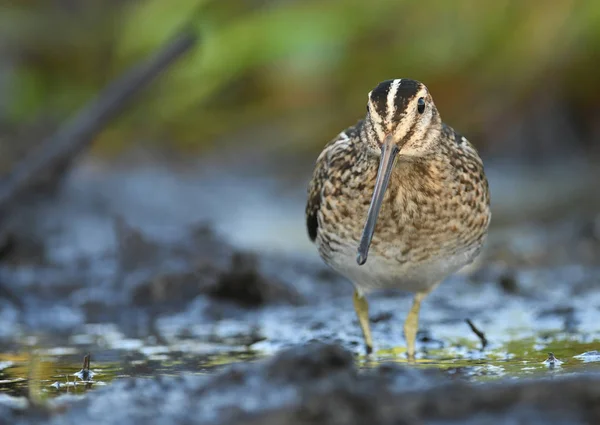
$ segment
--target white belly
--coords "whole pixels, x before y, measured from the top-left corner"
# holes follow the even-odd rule
[[[418,292],[429,291],[447,277],[473,261],[479,252],[480,246],[473,247],[463,252],[441,258],[432,258],[426,261],[417,263],[411,262],[401,263],[374,254],[370,255],[364,265],[359,266],[356,261],[356,246],[347,247],[334,253],[328,262],[332,268],[350,280],[361,294],[380,289],[398,289],[411,292]]]

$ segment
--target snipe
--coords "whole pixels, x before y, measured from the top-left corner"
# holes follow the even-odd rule
[[[471,262],[479,253],[486,236],[491,216],[489,191],[482,162],[473,146],[463,137],[443,122],[425,85],[409,78],[383,81],[369,93],[365,118],[342,132],[326,146],[318,158],[310,185],[306,214],[309,237],[315,242],[324,261],[354,284],[354,305],[365,340],[367,353],[372,351],[366,294],[372,290],[394,288],[416,293],[404,325],[408,357],[414,358],[420,304],[427,294],[449,275]]]

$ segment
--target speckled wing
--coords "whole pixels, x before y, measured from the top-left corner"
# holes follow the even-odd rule
[[[307,229],[309,237],[312,242],[316,240],[318,229],[318,214],[321,204],[322,186],[327,177],[327,147],[337,139],[337,137],[335,140],[329,143],[318,157],[313,175],[308,188],[308,199],[305,212]]]
[[[338,149],[342,149],[352,142],[351,138],[356,137],[358,125],[341,132],[341,133],[327,144],[317,159],[315,169],[308,190],[308,199],[306,207],[306,223],[309,237],[313,243],[316,239],[318,230],[318,213],[321,206],[323,183],[327,180],[330,166],[329,161]]]

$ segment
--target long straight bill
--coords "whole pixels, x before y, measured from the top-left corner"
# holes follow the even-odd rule
[[[381,206],[390,178],[393,168],[395,158],[398,152],[398,148],[394,142],[391,136],[387,136],[382,145],[382,152],[376,182],[372,199],[370,205],[366,222],[363,231],[357,254],[357,263],[361,265],[365,264]]]

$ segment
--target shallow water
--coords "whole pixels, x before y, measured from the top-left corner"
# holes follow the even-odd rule
[[[57,347],[49,350],[36,349],[33,359],[31,352],[7,354],[0,354],[0,392],[14,396],[28,396],[30,391],[37,391],[42,398],[53,397],[63,394],[82,394],[90,390],[109,384],[115,379],[132,378],[152,378],[160,376],[172,376],[180,374],[190,374],[201,375],[213,373],[224,366],[236,363],[252,361],[261,358],[260,354],[252,351],[227,352],[211,355],[195,355],[176,351],[167,352],[149,346],[144,348],[146,353],[154,351],[154,355],[145,355],[138,351],[130,352],[119,350],[103,350],[97,347],[97,352],[101,353],[99,362],[92,358],[90,367],[93,377],[84,381],[81,377],[82,359],[75,354],[68,354],[74,349]],[[66,354],[51,354],[62,352]]]
[[[422,357],[415,362],[414,366],[420,368],[437,368],[451,375],[476,382],[483,382],[503,378],[516,379],[553,376],[578,373],[600,372],[600,357],[594,350],[600,346],[600,341],[583,342],[575,340],[540,339],[518,340],[512,341],[506,346],[492,350],[478,351],[475,347],[469,348],[463,347],[450,350],[432,350],[428,356]],[[377,361],[364,360],[364,366],[376,365],[386,361],[396,362],[406,364],[407,360],[403,356],[404,348],[379,351]],[[559,361],[554,363],[548,362],[548,352],[552,352]],[[462,350],[463,354],[458,355]]]
[[[30,391],[35,391],[40,398],[55,397],[62,394],[83,394],[88,391],[109,384],[114,380],[132,377],[145,378],[183,374],[201,375],[213,373],[230,364],[259,360],[266,357],[266,353],[254,350],[225,351],[219,354],[205,355],[192,354],[179,351],[179,347],[164,347],[147,345],[140,351],[108,350],[97,347],[85,347],[98,354],[99,360],[92,360],[90,369],[94,375],[91,381],[84,381],[76,375],[82,370],[81,357],[72,347],[55,347],[51,349],[38,349],[28,352],[0,353],[0,392],[13,396],[28,396]],[[420,354],[416,361],[410,362],[406,359],[404,347],[379,350],[371,356],[356,355],[356,363],[361,368],[370,368],[389,363],[396,363],[424,369],[431,368],[439,369],[452,378],[478,382],[483,382],[506,378],[513,379],[549,377],[600,372],[600,352],[595,351],[600,345],[600,340],[584,341],[576,337],[562,339],[560,335],[512,341],[505,345],[482,351],[472,342],[460,341],[446,349],[431,349],[425,354]],[[553,352],[559,362],[552,364],[547,363],[548,352]],[[36,354],[33,361],[31,352]]]

